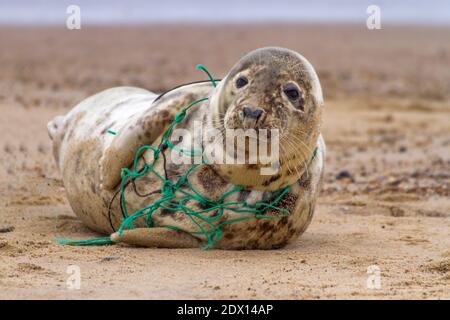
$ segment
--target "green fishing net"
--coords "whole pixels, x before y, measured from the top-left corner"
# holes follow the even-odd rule
[[[189,181],[189,175],[200,166],[206,164],[203,159],[200,164],[193,164],[184,174],[173,181],[165,175],[158,173],[155,169],[156,163],[165,157],[164,153],[170,149],[175,150],[175,146],[171,141],[171,134],[177,124],[183,121],[190,109],[210,98],[206,97],[193,101],[179,112],[162,136],[157,147],[149,145],[141,146],[137,151],[132,166],[121,170],[120,197],[120,205],[122,212],[123,220],[118,231],[120,236],[125,230],[134,228],[133,222],[139,218],[144,218],[149,229],[154,226],[152,215],[159,209],[174,212],[182,212],[198,227],[198,231],[188,233],[204,239],[203,249],[212,248],[222,235],[224,225],[253,218],[264,219],[280,218],[288,216],[289,212],[285,209],[277,207],[277,204],[289,190],[289,186],[272,193],[261,201],[251,204],[244,201],[226,201],[229,196],[244,189],[240,186],[235,186],[223,194],[217,201],[199,193]],[[156,176],[160,186],[157,192],[158,196],[151,204],[133,212],[128,212],[125,190],[129,184],[149,174]],[[70,245],[97,245],[114,244],[109,237],[84,240],[76,240],[58,239],[58,243]],[[138,169],[138,162],[142,155],[150,150],[153,154],[153,159],[151,163],[144,163],[143,168]],[[205,71],[214,87],[217,83],[204,66],[199,65],[195,68]],[[222,220],[225,210],[236,213],[236,218]],[[193,155],[193,150],[176,149],[176,151]],[[268,209],[280,213],[275,215],[265,215],[264,212]],[[163,227],[188,232],[174,226],[163,226]],[[194,153],[202,154],[202,150],[194,150]],[[194,207],[203,209],[194,211]],[[314,150],[314,157],[317,150]],[[152,192],[153,197],[156,192]]]

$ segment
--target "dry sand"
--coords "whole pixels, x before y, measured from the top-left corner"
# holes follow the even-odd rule
[[[369,31],[362,26],[234,26],[111,28],[84,28],[80,31],[69,31],[62,28],[0,28],[0,203],[0,299],[28,298],[52,299],[57,298],[274,298],[278,299],[393,298],[450,298],[450,41],[450,29],[393,27],[385,26],[383,30]],[[55,244],[56,236],[86,238],[95,236],[76,219],[66,200],[63,186],[53,160],[50,141],[46,132],[46,123],[55,115],[65,113],[80,100],[105,88],[120,85],[132,85],[160,91],[204,76],[193,68],[198,63],[203,63],[220,78],[244,52],[265,45],[285,46],[302,52],[315,66],[322,81],[326,102],[323,131],[329,149],[324,187],[312,224],[305,234],[285,249],[274,251],[165,250],[114,246],[98,247],[68,247]],[[82,276],[81,290],[68,291],[66,268],[70,265],[80,265]],[[375,264],[381,269],[381,290],[366,288],[367,267]]]

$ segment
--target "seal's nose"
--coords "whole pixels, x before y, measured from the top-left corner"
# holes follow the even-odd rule
[[[255,119],[253,120],[258,121],[262,114],[263,114],[263,110],[260,108],[252,106],[245,106],[243,109],[243,114],[244,118]]]

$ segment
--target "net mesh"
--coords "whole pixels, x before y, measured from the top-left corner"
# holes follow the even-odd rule
[[[217,201],[200,193],[189,181],[189,176],[200,166],[206,164],[204,160],[189,167],[185,174],[173,181],[168,177],[165,164],[167,150],[175,150],[189,155],[202,154],[202,150],[185,150],[177,148],[171,141],[171,133],[177,125],[184,120],[189,110],[210,98],[206,97],[192,102],[176,114],[173,121],[162,135],[159,143],[156,147],[149,145],[141,146],[137,151],[131,168],[121,168],[121,179],[120,188],[116,194],[120,194],[120,204],[123,220],[117,232],[122,235],[125,230],[134,228],[134,221],[139,218],[144,218],[148,227],[154,227],[153,216],[158,209],[163,209],[172,212],[182,212],[199,229],[191,233],[176,226],[162,226],[166,228],[187,232],[195,236],[205,239],[202,249],[212,248],[222,235],[224,225],[253,218],[268,219],[286,217],[289,213],[286,209],[277,207],[278,203],[289,190],[290,186],[281,189],[253,204],[249,204],[245,201],[226,201],[229,196],[244,189],[242,186],[235,186],[221,195]],[[156,200],[152,201],[150,205],[143,207],[136,211],[130,213],[127,207],[126,190],[130,185],[134,186],[133,191],[140,197],[158,196]],[[159,180],[160,189],[144,195],[138,193],[135,186],[137,180],[148,174],[154,175]],[[58,239],[58,243],[70,245],[98,245],[113,244],[109,236],[86,240],[76,240]],[[138,168],[138,162],[145,152],[152,152],[153,160],[149,163],[144,162],[143,168]],[[196,68],[205,72],[215,88],[217,83],[203,65],[198,65]],[[155,168],[158,161],[164,161],[164,175],[160,174]],[[236,218],[223,218],[225,210],[236,213]],[[267,209],[271,209],[271,215],[264,214]],[[196,211],[192,208],[203,208]],[[315,156],[317,149],[315,149],[313,156]]]

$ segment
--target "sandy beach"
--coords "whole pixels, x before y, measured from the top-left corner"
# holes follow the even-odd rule
[[[80,299],[84,298],[241,299],[450,299],[450,41],[450,28],[385,26],[380,30],[369,31],[362,25],[252,25],[216,26],[167,25],[139,27],[86,27],[73,31],[55,27],[0,27],[0,204],[0,299]],[[141,87],[160,92],[185,82],[203,79],[205,75],[195,70],[195,64],[202,63],[220,79],[245,52],[267,45],[284,46],[302,53],[316,68],[322,84],[326,105],[322,130],[328,149],[324,186],[311,225],[304,235],[284,249],[272,251],[172,250],[118,246],[76,247],[58,245],[54,240],[58,237],[85,239],[96,235],[77,220],[66,199],[64,187],[54,162],[46,125],[52,117],[65,113],[81,100],[106,88],[125,85]],[[80,290],[68,290],[66,269],[71,265],[80,266],[82,283]],[[372,265],[380,267],[381,289],[367,289],[367,268]]]

